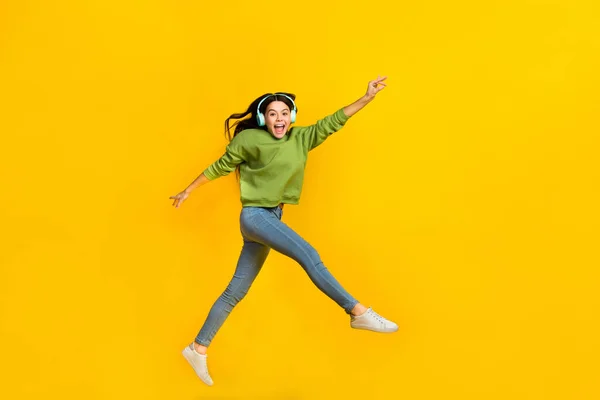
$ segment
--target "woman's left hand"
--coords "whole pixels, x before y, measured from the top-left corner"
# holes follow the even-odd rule
[[[366,94],[353,103],[343,108],[343,112],[347,117],[351,117],[367,105],[370,101],[374,99],[377,93],[382,90],[386,87],[386,84],[382,82],[387,79],[387,76],[381,77],[378,76],[377,79],[373,80],[369,82]]]
[[[369,82],[368,84],[368,88],[365,96],[370,100],[374,98],[379,91],[383,90],[386,86],[386,84],[382,82],[387,79],[387,76],[381,77],[378,76],[378,78]]]

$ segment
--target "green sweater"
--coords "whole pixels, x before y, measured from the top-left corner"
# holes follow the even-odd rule
[[[210,180],[226,175],[235,170],[237,165],[240,165],[240,186],[242,206],[274,207],[281,203],[298,204],[303,184],[304,173],[308,152],[323,143],[330,135],[343,127],[349,118],[341,109],[334,113],[320,120],[316,124],[306,127],[294,127],[281,139],[274,138],[268,131],[261,129],[250,129],[244,130],[237,134],[226,148],[225,154],[207,168],[203,173]]]

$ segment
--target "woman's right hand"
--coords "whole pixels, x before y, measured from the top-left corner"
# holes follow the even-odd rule
[[[174,200],[173,205],[174,206],[177,208],[186,200],[189,195],[190,194],[185,191],[183,191],[174,196],[172,196],[169,198]]]

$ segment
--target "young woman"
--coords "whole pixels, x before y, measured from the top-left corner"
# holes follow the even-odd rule
[[[253,101],[245,112],[231,115],[225,122],[225,130],[230,140],[224,155],[212,164],[182,192],[169,198],[174,200],[173,205],[179,207],[194,189],[207,182],[226,175],[235,170],[239,172],[242,208],[240,219],[243,246],[233,278],[211,309],[204,324],[193,342],[183,350],[183,354],[202,381],[208,385],[214,384],[207,369],[207,349],[215,335],[237,303],[244,298],[272,249],[297,261],[320,290],[338,304],[350,317],[350,327],[378,332],[395,332],[399,327],[357,301],[341,286],[324,265],[315,249],[281,220],[284,204],[298,204],[303,183],[304,170],[308,152],[323,143],[328,136],[342,128],[348,119],[372,101],[378,92],[385,88],[384,77],[378,78],[368,83],[366,94],[353,103],[322,119],[312,126],[290,128],[296,118],[297,110],[294,94],[284,93],[265,94]],[[231,127],[230,120],[238,120]]]

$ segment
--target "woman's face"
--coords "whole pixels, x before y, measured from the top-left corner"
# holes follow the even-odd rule
[[[286,134],[291,124],[290,108],[282,101],[273,101],[267,105],[265,112],[265,125],[267,129],[275,138],[280,139]]]

